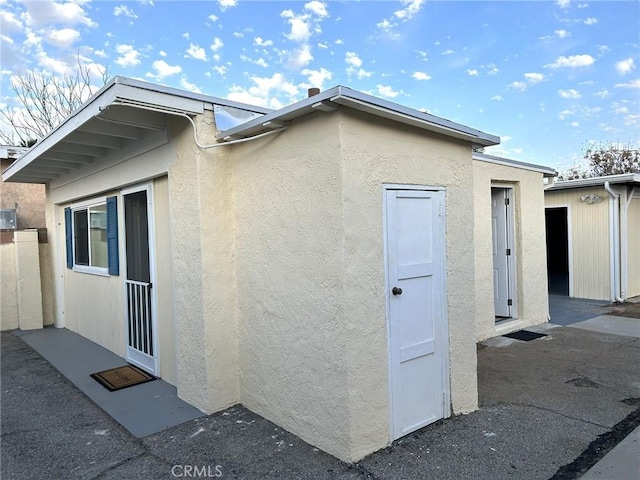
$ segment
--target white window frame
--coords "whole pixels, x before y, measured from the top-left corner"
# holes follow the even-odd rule
[[[76,264],[75,233],[75,212],[81,210],[88,210],[92,207],[102,205],[106,206],[107,200],[107,196],[101,196],[70,205],[71,213],[71,243],[73,259],[73,266],[72,270],[75,272],[95,275],[109,277],[109,267],[103,267],[80,265]],[[89,252],[89,259],[91,259],[91,242],[89,238],[88,246]],[[90,218],[87,219],[90,223]]]

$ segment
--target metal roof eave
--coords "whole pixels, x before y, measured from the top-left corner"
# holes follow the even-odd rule
[[[116,76],[109,81],[83,104],[3,172],[2,177],[3,181],[26,181],[34,183],[46,183],[54,178],[53,175],[22,175],[19,179],[15,179],[16,175],[25,169],[42,155],[75,131],[105,110],[111,105],[124,101],[158,107],[190,114],[196,114],[203,113],[206,104],[216,104],[266,114],[273,110],[200,94],[197,94],[137,80]]]
[[[627,184],[636,186],[640,186],[640,173],[629,173],[627,174],[621,174],[597,177],[560,181],[555,182],[553,186],[549,187],[548,191],[587,187],[603,186],[607,181],[610,184]]]
[[[477,152],[473,152],[473,157],[474,160],[503,165],[542,173],[544,177],[554,177],[557,175],[557,171],[552,168],[546,166],[534,164],[506,158],[486,154]]]
[[[500,144],[499,137],[426,113],[341,86],[337,86],[279,110],[270,113],[264,116],[220,133],[217,137],[217,141],[222,142],[230,140],[249,137],[263,132],[269,129],[268,125],[279,125],[318,110],[328,111],[335,110],[340,105],[347,106],[364,112],[453,137],[469,141],[478,146],[488,146]]]

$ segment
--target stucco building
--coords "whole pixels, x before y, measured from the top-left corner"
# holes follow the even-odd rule
[[[476,340],[547,321],[546,276],[530,266],[545,264],[543,177],[555,174],[552,169],[471,152],[473,147],[498,144],[499,137],[343,87],[336,87],[276,111],[117,77],[5,173],[5,181],[45,183],[55,295],[55,325],[73,330],[174,384],[180,397],[208,413],[239,403],[345,461],[354,461],[435,420],[477,409]]]

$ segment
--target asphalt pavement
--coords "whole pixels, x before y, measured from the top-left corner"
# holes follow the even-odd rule
[[[239,405],[225,411],[195,419],[142,438],[134,437],[19,337],[9,332],[2,332],[0,389],[1,479],[162,479],[185,478],[294,479],[572,479],[589,472],[587,478],[640,479],[634,458],[638,456],[637,428],[640,424],[640,338],[549,324],[533,328],[548,336],[528,342],[501,338],[478,345],[479,411],[442,420],[405,437],[353,465],[345,464]]]

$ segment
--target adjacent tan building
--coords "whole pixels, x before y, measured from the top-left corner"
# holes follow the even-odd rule
[[[55,325],[73,330],[175,385],[180,397],[208,413],[240,403],[322,449],[346,461],[354,461],[431,422],[477,409],[476,340],[547,321],[546,276],[529,268],[544,263],[543,177],[554,175],[553,169],[472,153],[472,147],[495,145],[498,137],[340,86],[276,111],[117,77],[3,175],[6,181],[45,183],[47,191],[47,220],[54,263]],[[500,194],[512,204],[491,207]],[[507,293],[495,301],[494,282]],[[492,248],[507,241],[504,252]]]
[[[624,174],[557,182],[545,191],[546,220],[550,286],[553,293],[575,297],[620,302],[640,294],[640,173]]]

